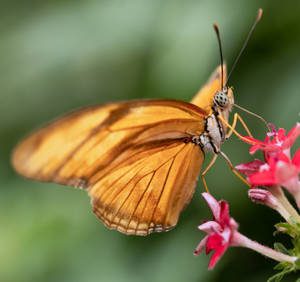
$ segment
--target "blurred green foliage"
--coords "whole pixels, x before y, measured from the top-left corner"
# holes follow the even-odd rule
[[[179,224],[173,231],[142,238],[127,236],[106,229],[91,212],[88,196],[85,192],[52,184],[45,184],[23,179],[15,174],[10,165],[10,154],[13,147],[24,135],[48,121],[77,107],[122,100],[146,98],[172,98],[189,101],[219,63],[217,40],[211,24],[217,22],[220,27],[225,57],[230,67],[244,40],[260,6],[264,9],[264,15],[230,80],[230,85],[234,85],[236,102],[262,115],[277,126],[291,129],[299,119],[300,31],[300,1],[240,1],[236,0],[220,1],[139,0],[81,1],[77,0],[45,1],[22,1],[1,1],[0,18],[0,127],[1,133],[0,188],[0,281],[50,281],[264,281],[273,273],[272,268],[275,263],[247,250],[231,248],[213,271],[207,271],[208,259],[205,255],[193,258],[192,252],[203,235],[196,228],[201,219],[210,219],[209,211],[200,196],[203,187],[200,180],[193,200],[180,218]],[[250,203],[244,185],[233,175],[221,158],[207,175],[207,181],[211,190],[217,198],[224,198],[230,203],[232,216],[240,223],[241,232],[253,239],[269,245],[276,240],[272,236],[273,226],[280,218],[267,208]],[[247,152],[248,148],[234,137],[222,147],[235,164],[252,160]],[[242,114],[257,137],[263,138],[265,132],[263,125],[253,118]],[[285,281],[294,281],[297,276],[291,277]]]

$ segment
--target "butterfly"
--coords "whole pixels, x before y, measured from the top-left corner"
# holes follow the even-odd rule
[[[145,236],[153,232],[168,231],[176,225],[180,214],[190,201],[194,193],[195,186],[207,151],[216,155],[221,152],[220,147],[225,140],[229,114],[234,101],[232,88],[226,86],[227,82],[226,66],[221,59],[221,64],[213,73],[206,83],[189,103],[175,100],[141,100],[94,106],[75,111],[42,128],[26,138],[14,149],[12,156],[12,164],[15,170],[24,177],[40,181],[56,183],[86,190],[90,196],[93,212],[108,228],[117,230],[123,233]]]
[[[70,113],[29,136],[16,147],[12,156],[12,163],[15,170],[24,177],[41,181],[50,181],[87,190],[90,197],[94,213],[103,221],[106,226],[127,234],[146,235],[155,231],[168,231],[176,225],[180,213],[191,200],[199,173],[204,160],[204,152],[209,151],[215,153],[223,142],[226,128],[215,116],[220,114],[226,121],[234,98],[230,88],[224,96],[227,102],[224,106],[217,105],[216,94],[220,96],[221,69],[219,66],[208,81],[190,103],[173,100],[156,100],[134,101],[94,106]]]

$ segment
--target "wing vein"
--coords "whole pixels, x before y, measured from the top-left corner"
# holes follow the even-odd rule
[[[153,189],[149,194],[148,196],[145,204],[142,211],[141,216],[140,218],[144,218],[143,217],[147,204],[147,202],[149,198],[152,195]],[[168,162],[170,160],[173,158],[174,158],[174,156],[170,158],[164,163],[155,170],[155,174],[156,173],[158,169]],[[176,154],[176,155],[181,151],[182,151],[185,146],[183,146]],[[139,219],[138,225],[137,223],[136,232],[138,229],[139,224],[140,226],[140,221]],[[151,222],[154,212],[153,212],[150,222]],[[152,177],[151,181],[151,183],[153,179]]]
[[[150,221],[150,225],[153,220],[153,217],[155,213],[160,201],[166,184],[171,170],[172,168],[177,155],[177,153],[173,158],[172,162],[171,163],[167,173],[166,176],[165,180],[161,189],[159,197],[158,197],[156,205],[152,213],[151,219]],[[155,230],[155,225],[154,228]]]
[[[185,122],[190,124],[192,122],[199,122],[199,120],[190,118],[177,118],[179,119],[174,118],[173,119],[169,119],[161,121],[150,123],[147,124],[145,130],[150,129],[156,126],[156,125],[160,125],[163,121],[164,124],[175,122],[181,122],[185,123]],[[118,129],[113,130],[109,128],[107,129],[112,133],[125,130],[137,129],[138,128],[144,127],[146,126],[142,124],[142,125],[133,126],[129,127],[126,127]]]
[[[129,193],[120,206],[114,216],[111,220],[113,222],[115,218],[118,214],[119,212],[127,201],[136,187],[137,184],[145,177],[154,172],[152,171],[142,176],[138,179]],[[134,179],[136,176],[140,171],[140,169],[136,174],[132,179]],[[125,187],[119,192],[121,193],[126,187]],[[121,218],[120,216],[118,224],[119,223],[121,219]],[[142,167],[141,170],[143,169]],[[130,183],[126,184],[127,185]]]
[[[152,172],[154,174],[151,177],[151,178],[146,188],[143,192],[134,209],[134,210],[131,215],[128,221],[128,223],[126,227],[126,230],[128,230],[128,227],[131,221],[131,220],[135,213],[143,198],[145,194],[148,190],[156,173],[156,170]],[[139,218],[138,218],[135,229],[135,233],[136,233],[138,225],[139,225],[139,220],[140,222]]]
[[[115,154],[114,154],[112,158],[111,158],[106,162],[112,165],[113,165],[108,171],[92,182],[91,183],[91,184],[95,184],[95,183],[109,175],[111,170],[112,171],[115,170],[121,167],[125,164],[124,163],[129,161],[130,159],[134,159],[137,154],[141,152],[145,151],[145,147],[150,144],[144,143],[142,144],[137,145],[139,146],[135,146],[135,150],[136,149],[140,146],[141,150],[133,153],[128,156],[128,157],[124,159],[120,162],[116,162],[116,157]],[[118,151],[118,156],[120,156],[130,147],[131,147],[129,143],[128,145],[122,148],[122,150]],[[89,177],[91,178],[98,172],[99,168],[94,171],[96,172]],[[166,147],[162,149],[162,151],[166,150],[170,147],[167,146]],[[152,146],[154,147],[152,148],[157,150],[160,148]],[[140,161],[141,161],[148,156],[144,156]],[[174,142],[176,141],[178,140],[174,140]],[[116,163],[114,164],[115,161]]]
[[[103,216],[105,216],[105,212],[107,209],[111,204],[115,198],[117,198],[120,193],[131,183],[138,174],[143,168],[143,167],[139,169],[135,174],[122,188],[118,190],[114,196],[116,196],[110,200],[108,204],[106,204],[106,206],[103,212]]]

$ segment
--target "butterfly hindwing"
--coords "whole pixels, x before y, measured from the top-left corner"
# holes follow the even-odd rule
[[[104,177],[94,184],[89,191],[92,201],[93,209],[96,215],[110,228],[115,228],[124,233],[140,235],[146,235],[154,231],[165,231],[170,229],[176,225],[180,213],[184,207],[191,199],[203,160],[204,156],[199,146],[196,146],[191,143],[187,144],[177,141],[162,141],[154,145],[144,144],[141,149],[131,147],[131,151],[135,153],[126,152],[130,157]]]

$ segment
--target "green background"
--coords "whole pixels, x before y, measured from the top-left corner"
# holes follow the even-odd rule
[[[209,258],[203,254],[197,257],[192,256],[194,249],[204,234],[196,229],[202,219],[209,219],[211,215],[200,194],[204,190],[200,179],[192,202],[182,214],[176,228],[171,232],[151,235],[145,238],[128,236],[108,230],[92,213],[86,192],[56,185],[35,182],[18,177],[10,166],[10,155],[13,148],[24,135],[54,118],[75,108],[96,104],[124,100],[146,98],[172,98],[189,101],[219,63],[218,45],[211,23],[219,23],[225,56],[230,68],[254,20],[259,7],[264,8],[264,15],[228,84],[234,86],[236,102],[261,115],[277,126],[291,129],[299,119],[300,85],[300,1],[171,1],[147,0],[99,1],[86,0],[30,1],[1,1],[0,18],[0,186],[0,281],[172,281],[265,281],[273,272],[274,262],[246,249],[230,248],[212,272],[207,270]],[[226,199],[230,204],[231,214],[240,224],[240,231],[251,238],[271,246],[275,240],[285,241],[285,237],[273,238],[272,233],[274,229],[273,224],[279,221],[280,217],[268,208],[251,203],[247,196],[247,189],[230,171],[221,157],[207,175],[207,182],[212,193],[218,199]],[[222,148],[235,165],[253,159],[248,153],[249,146],[239,141],[233,136]],[[265,128],[261,122],[242,113],[256,137],[264,138]],[[288,277],[285,281],[294,281],[298,275]],[[209,155],[204,165],[208,165]]]

